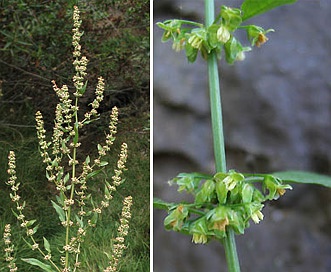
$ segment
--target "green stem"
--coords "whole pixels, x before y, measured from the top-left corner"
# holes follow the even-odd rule
[[[74,196],[75,188],[75,183],[73,182],[76,176],[76,163],[77,149],[74,145],[72,159],[73,161],[71,178],[72,176],[71,188],[69,200],[73,200]],[[71,217],[72,205],[70,204],[68,209],[67,216],[66,232],[65,245],[69,245],[70,235],[70,227]],[[74,128],[75,132],[75,134],[74,138],[78,139],[78,115],[77,111],[78,105],[78,99],[76,96],[75,103],[75,108],[74,112],[75,122],[74,126],[77,128]],[[70,251],[66,250],[65,261],[65,268],[68,269],[69,267],[69,252]],[[75,140],[74,142],[73,140],[74,144],[76,144]]]
[[[227,167],[226,166],[225,147],[223,129],[221,98],[219,80],[217,60],[216,52],[212,51],[209,55],[207,61],[208,67],[209,83],[210,97],[211,111],[212,127],[214,147],[214,151],[216,170],[218,172],[226,172]],[[226,238],[222,240],[225,250],[226,258],[229,272],[240,272],[240,267],[236,247],[234,232],[232,229],[227,229],[226,234],[227,232]],[[215,8],[214,5],[214,0],[205,0],[206,27],[210,26],[214,21]]]
[[[208,68],[210,99],[211,111],[212,127],[214,147],[214,152],[216,168],[216,172],[226,172],[226,165],[225,150],[223,130],[221,99],[218,70],[217,57],[216,52],[212,51],[208,56],[207,62]],[[206,18],[206,27],[210,26],[214,20],[214,0],[205,0]]]
[[[223,239],[223,243],[225,251],[226,258],[228,266],[228,271],[231,272],[240,272],[240,266],[237,252],[236,248],[235,237],[234,231],[231,229],[227,229],[226,232],[227,235],[225,239]]]

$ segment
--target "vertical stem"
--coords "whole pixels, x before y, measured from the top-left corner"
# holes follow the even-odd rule
[[[217,63],[217,57],[214,51],[208,57],[207,61],[208,67],[209,82],[210,100],[211,111],[212,127],[213,136],[214,150],[215,162],[216,172],[226,172],[226,165],[225,148],[223,130],[222,112],[220,91],[218,70]]]
[[[73,160],[71,178],[72,176],[71,183],[71,189],[69,198],[70,202],[74,197],[75,187],[75,182],[74,182],[76,175],[76,163],[77,149],[74,145],[72,159]],[[67,216],[66,232],[65,245],[69,245],[70,235],[70,228],[72,205],[70,204],[68,209]],[[74,115],[75,119],[74,128],[75,134],[74,138],[78,139],[78,115],[77,111],[78,105],[78,97],[76,97],[75,100],[75,106]],[[66,270],[69,266],[69,252],[70,251],[66,250],[65,263]],[[78,143],[73,140],[74,144],[75,144]]]
[[[223,129],[221,98],[219,80],[217,60],[216,52],[212,52],[208,56],[207,62],[208,66],[209,84],[210,95],[211,113],[213,137],[214,148],[215,164],[217,172],[226,172],[226,166],[225,147]],[[226,238],[222,240],[225,250],[226,258],[229,272],[240,272],[240,267],[236,247],[234,232],[232,229],[226,229]],[[205,7],[206,27],[210,26],[213,23],[215,10],[214,5],[214,0],[205,0]]]
[[[232,229],[227,229],[226,232],[227,236],[223,240],[223,244],[225,249],[225,253],[228,266],[228,271],[231,272],[240,272],[240,266],[237,252],[236,247],[235,237],[234,232]]]
[[[226,172],[226,167],[225,148],[223,130],[222,112],[221,99],[218,70],[217,57],[215,52],[211,52],[208,56],[207,62],[208,68],[209,83],[210,99],[211,111],[212,127],[214,147],[214,151],[216,170],[218,172]],[[207,27],[213,23],[214,19],[214,0],[205,0],[206,24]]]

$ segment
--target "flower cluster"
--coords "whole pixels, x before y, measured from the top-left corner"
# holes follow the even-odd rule
[[[117,163],[117,169],[113,170],[115,171],[115,175],[113,176],[112,177],[114,185],[116,186],[120,185],[122,181],[121,176],[121,175],[125,169],[125,165],[127,158],[127,144],[125,143],[123,143],[121,147],[121,151],[119,157],[119,159]]]
[[[105,270],[104,268],[104,272],[113,272],[117,271],[119,261],[123,254],[123,252],[126,248],[125,243],[124,245],[125,239],[125,238],[128,234],[129,226],[129,221],[131,217],[132,196],[129,196],[124,199],[123,204],[122,212],[120,220],[121,224],[118,228],[118,234],[114,242],[111,259],[110,260],[109,265]]]
[[[106,136],[106,141],[105,145],[101,146],[100,144],[98,147],[99,158],[94,162],[98,165],[99,165],[101,161],[101,158],[105,156],[108,151],[109,151],[115,140],[115,135],[117,132],[118,112],[118,111],[117,107],[113,107],[112,112],[110,116],[109,131]]]
[[[16,159],[14,151],[10,151],[8,157],[8,169],[7,171],[10,176],[6,184],[11,187],[11,191],[10,196],[11,200],[16,204],[16,212],[14,212],[14,214],[19,222],[21,227],[25,229],[27,237],[29,237],[32,242],[31,248],[32,250],[39,249],[39,245],[38,244],[35,240],[33,236],[37,231],[38,227],[39,226],[33,226],[36,221],[37,220],[27,220],[23,212],[25,207],[25,202],[20,202],[21,197],[19,196],[18,192],[20,183],[17,182],[16,169]]]
[[[169,215],[165,218],[164,223],[166,229],[192,234],[192,241],[196,243],[206,243],[212,238],[221,239],[225,237],[227,228],[231,228],[238,234],[243,234],[245,229],[249,226],[250,219],[257,224],[263,219],[262,209],[264,206],[263,202],[267,200],[274,200],[285,193],[286,189],[291,189],[291,185],[283,184],[281,180],[271,175],[245,176],[232,170],[227,173],[217,173],[213,176],[204,175],[196,173],[188,174],[183,173],[173,180],[179,187],[178,191],[186,191],[194,195],[194,204],[181,203],[169,206],[170,210]],[[262,191],[253,185],[254,181],[262,183]],[[191,219],[192,214],[198,215],[195,219]]]
[[[234,35],[234,32],[239,28],[246,29],[247,37],[251,44],[251,46],[255,46],[259,47],[267,41],[268,39],[265,34],[274,30],[270,29],[266,31],[261,27],[253,25],[241,26],[244,16],[241,9],[222,6],[216,20],[209,27],[192,21],[173,19],[175,20],[167,20],[162,23],[158,23],[158,26],[165,30],[161,41],[173,40],[172,48],[177,52],[183,49],[186,51],[187,59],[191,62],[195,61],[199,51],[204,59],[214,50],[220,58],[222,51],[224,51],[226,61],[231,64],[237,61],[241,61],[245,59],[245,52],[250,51],[251,47],[243,46]]]
[[[121,176],[124,170],[125,170],[125,166],[127,158],[127,145],[128,144],[124,143],[121,146],[121,150],[118,161],[117,162],[117,169],[114,169],[115,175],[112,176],[112,184],[108,183],[110,182],[105,181],[105,189],[104,200],[102,200],[99,206],[95,207],[92,211],[94,215],[93,216],[89,223],[90,226],[94,226],[98,215],[102,213],[103,209],[108,207],[110,201],[113,197],[113,193],[117,190],[117,188],[123,181]]]
[[[79,59],[81,55],[81,50],[80,39],[83,34],[79,29],[80,29],[81,23],[80,16],[80,12],[77,6],[74,6],[74,11],[73,16],[74,26],[72,30],[73,32],[73,38],[72,43],[74,47],[73,55],[75,59],[73,63],[76,73],[74,77],[73,78],[74,85],[76,89],[75,96],[76,97],[81,97],[84,93],[86,89],[86,83],[84,86],[84,77],[88,74],[86,73],[88,60],[85,56],[83,56]]]
[[[10,272],[14,272],[18,270],[18,269],[15,263],[15,258],[13,257],[14,245],[12,244],[11,237],[11,225],[6,223],[3,236],[4,243],[5,245],[6,246],[4,250],[5,254],[5,261],[8,262],[8,267]]]
[[[80,19],[80,12],[77,6],[74,6],[73,19],[73,24],[74,28],[73,29],[73,37],[72,44],[74,47],[73,57],[79,57],[81,54],[81,50],[80,39],[83,34],[83,33],[79,31],[82,22]]]
[[[9,186],[11,186],[11,190],[10,197],[12,201],[16,204],[16,208],[19,213],[19,215],[16,214],[18,220],[22,222],[21,226],[22,225],[26,225],[28,221],[25,221],[25,217],[22,212],[23,212],[25,206],[25,202],[21,205],[19,201],[20,201],[21,197],[18,194],[19,187],[20,183],[17,182],[16,169],[16,157],[14,151],[10,151],[8,157],[8,168],[7,173],[9,174],[9,178],[7,182],[5,183]]]

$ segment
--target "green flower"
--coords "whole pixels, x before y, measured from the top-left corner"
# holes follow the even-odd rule
[[[193,235],[192,239],[192,243],[193,242],[197,244],[206,244],[208,241],[208,229],[205,216],[203,216],[195,221],[190,225],[190,229],[189,233]]]
[[[195,34],[193,34],[189,37],[188,42],[193,48],[200,49],[202,44],[203,40],[202,38]]]
[[[251,215],[251,219],[253,220],[255,224],[258,224],[262,219],[263,221],[264,216],[260,210],[258,210]]]
[[[222,25],[218,28],[217,33],[217,37],[218,41],[221,41],[219,42],[225,43],[230,39],[231,35],[228,29],[223,25]]]
[[[247,36],[250,41],[252,46],[256,46],[259,47],[265,43],[269,39],[265,35],[269,32],[274,32],[274,29],[271,29],[265,30],[261,27],[254,25],[250,25],[243,27],[246,28]]]
[[[225,6],[223,6],[222,5],[220,14],[222,18],[222,20],[230,31],[233,31],[237,29],[240,25],[242,23],[241,10],[237,8],[233,8]]]
[[[192,239],[192,243],[193,242],[197,244],[206,244],[208,242],[208,238],[207,235],[197,233],[193,233]]]
[[[228,217],[229,210],[227,207],[223,206],[219,206],[209,212],[206,217],[207,217],[208,221],[208,226],[210,230],[214,230],[215,234],[219,237],[225,237],[226,235],[225,230],[226,232],[226,226],[230,225],[230,221]]]
[[[195,200],[195,203],[199,203],[210,202],[215,196],[215,182],[212,180],[208,180],[204,182],[204,183],[201,187],[201,189],[197,192]]]
[[[265,190],[267,189],[269,193],[267,197],[270,200],[276,200],[281,196],[285,194],[287,188],[291,190],[292,188],[290,185],[286,184],[282,184],[281,180],[273,176],[269,175],[266,175],[263,181],[263,185]]]
[[[178,206],[177,206],[175,210],[174,210],[165,218],[164,223],[165,229],[169,230],[173,230],[177,231],[181,230],[183,224],[185,220],[188,216],[188,210],[185,206],[181,205],[180,205]]]
[[[177,52],[178,52],[185,48],[185,40],[184,38],[179,40],[174,40],[172,47],[172,49],[176,51]]]

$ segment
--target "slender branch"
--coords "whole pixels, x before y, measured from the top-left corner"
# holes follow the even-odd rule
[[[48,82],[52,81],[49,79],[34,73],[29,72],[23,69],[12,64],[6,62],[0,59],[0,62],[6,65],[22,72],[26,74],[43,80]]]

